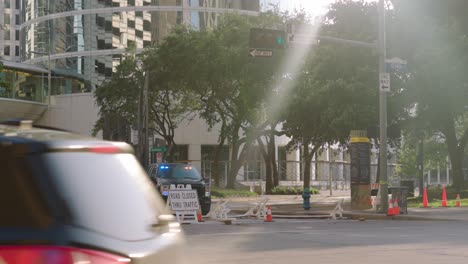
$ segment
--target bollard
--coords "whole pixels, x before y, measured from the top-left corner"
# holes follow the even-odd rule
[[[304,201],[303,204],[304,211],[305,210],[309,210],[311,206],[310,205],[310,192],[309,188],[304,188],[304,191],[302,196]]]

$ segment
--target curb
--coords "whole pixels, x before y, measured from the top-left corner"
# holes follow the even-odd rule
[[[358,213],[350,212],[344,212],[342,217],[346,217],[348,218],[358,220],[356,219],[378,220],[390,220],[411,221],[464,221],[462,220],[449,219],[437,218],[423,217],[417,216],[403,215],[391,216],[375,214]]]

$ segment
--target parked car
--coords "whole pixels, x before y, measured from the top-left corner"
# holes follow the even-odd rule
[[[157,170],[154,170],[151,176],[153,181],[156,185],[163,198],[167,201],[168,192],[171,184],[175,186],[183,184],[185,188],[189,183],[193,189],[197,190],[197,193],[201,209],[203,216],[209,213],[211,206],[211,182],[207,179],[203,177],[195,167],[187,163],[163,163],[158,166]]]
[[[173,222],[173,216],[166,213],[164,203],[141,166],[133,154],[133,150],[128,144],[106,141],[84,137],[68,132],[37,127],[29,121],[12,120],[0,124],[0,263],[38,263],[59,264],[86,263],[159,263],[163,262],[180,263],[179,256],[183,236],[178,223]]]

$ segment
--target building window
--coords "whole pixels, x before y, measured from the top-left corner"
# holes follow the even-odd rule
[[[21,15],[17,14],[15,16],[15,23],[16,25],[20,25],[20,16]]]
[[[112,32],[113,30],[113,35],[116,36],[120,36],[120,28],[116,27],[113,27]]]
[[[105,21],[105,31],[108,32],[112,32],[112,21]]]
[[[4,14],[4,26],[10,25],[10,15],[8,14]]]
[[[127,22],[128,26],[128,27],[135,28],[135,21],[133,20],[128,20],[128,24]]]
[[[18,56],[16,57],[20,56],[20,50],[19,46],[15,46],[15,56]]]
[[[137,30],[136,31],[136,36],[140,38],[143,38],[143,31]]]
[[[4,0],[4,8],[10,8],[10,0]]]
[[[144,48],[152,46],[152,42],[150,41],[143,41],[143,46]]]
[[[177,11],[176,25],[177,24],[179,25],[182,24],[183,12],[181,11]]]
[[[147,20],[144,20],[143,23],[143,30],[147,31],[151,31],[151,22]]]
[[[135,14],[136,17],[143,17],[143,12],[141,11],[136,11]]]
[[[178,145],[175,147],[174,156],[174,160],[177,161],[188,161],[188,145]]]
[[[135,0],[128,0],[128,6],[135,6]]]
[[[20,38],[20,35],[19,30],[16,30],[15,33],[15,38],[18,42]]]
[[[4,55],[6,56],[10,56],[10,46],[5,46],[4,49]]]
[[[10,30],[8,29],[7,28],[4,32],[4,39],[6,40],[10,40]]]
[[[213,166],[216,152],[218,146],[214,145],[201,145],[201,169],[202,175],[208,178],[213,178],[215,174],[215,167]],[[222,146],[219,153],[218,160],[219,160],[218,167],[218,173],[221,180],[224,180],[226,176],[226,172],[229,166],[229,146]]]
[[[21,5],[21,1],[20,0],[16,0],[15,3],[15,9],[20,9]]]

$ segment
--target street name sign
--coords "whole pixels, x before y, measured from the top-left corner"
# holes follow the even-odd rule
[[[391,91],[390,90],[390,74],[388,73],[380,73],[379,76],[379,83],[380,91],[387,92]]]
[[[153,147],[151,148],[151,152],[166,152],[167,150],[168,149],[164,146],[160,146],[162,147]]]
[[[250,48],[249,51],[249,56],[252,57],[272,57],[273,55],[273,50],[263,49]]]
[[[407,65],[407,61],[404,60],[400,58],[396,57],[390,59],[387,59],[385,62],[387,66],[388,67],[393,70],[397,70],[401,71],[406,69]]]

